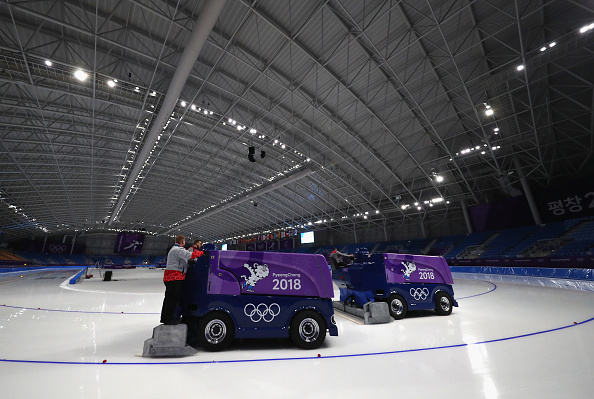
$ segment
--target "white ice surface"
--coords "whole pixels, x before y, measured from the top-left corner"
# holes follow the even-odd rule
[[[299,350],[286,340],[239,340],[228,351],[213,353],[199,351],[195,356],[172,359],[140,358],[144,340],[151,337],[153,327],[157,325],[163,297],[162,270],[114,270],[112,282],[102,282],[96,270],[93,278],[72,286],[63,284],[75,271],[50,271],[0,279],[0,397],[13,398],[234,398],[370,398],[382,396],[409,398],[591,398],[594,391],[594,296],[593,292],[470,279],[455,278],[454,291],[460,306],[449,316],[438,316],[433,312],[418,312],[402,320],[380,325],[362,325],[337,317],[339,337],[327,336],[323,347],[313,351]]]

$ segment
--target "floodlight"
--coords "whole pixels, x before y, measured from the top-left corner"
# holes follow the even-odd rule
[[[75,78],[79,80],[79,81],[83,81],[87,79],[88,78],[88,74],[82,70],[78,69],[80,70],[76,70],[74,73]]]

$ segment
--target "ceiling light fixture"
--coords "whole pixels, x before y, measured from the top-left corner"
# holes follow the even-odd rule
[[[594,23],[592,23],[592,24],[584,26],[579,30],[580,33],[584,33],[593,29],[594,29]]]
[[[83,81],[87,79],[88,78],[88,74],[82,70],[78,69],[80,70],[76,70],[74,73],[75,78],[79,80],[79,81]]]

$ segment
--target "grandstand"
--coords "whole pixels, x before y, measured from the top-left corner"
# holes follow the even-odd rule
[[[575,257],[592,255],[594,248],[594,217],[584,217],[538,226],[527,226],[468,234],[422,239],[335,245],[313,246],[309,245],[288,250],[282,252],[323,254],[327,258],[335,246],[342,253],[356,253],[358,249],[365,248],[371,253],[383,253],[387,252],[443,256],[448,260],[463,259],[480,259],[548,257]],[[0,251],[0,264],[29,265],[91,265],[96,264],[108,266],[130,266],[164,264],[167,256],[75,255],[36,253],[17,251]]]

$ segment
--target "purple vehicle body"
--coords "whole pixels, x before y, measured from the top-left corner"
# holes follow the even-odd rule
[[[196,264],[189,267],[181,303],[184,321],[189,326],[189,340],[192,345],[199,343],[207,350],[222,350],[235,338],[263,338],[290,337],[297,346],[308,349],[319,347],[323,342],[328,331],[331,336],[338,335],[332,304],[332,298],[334,294],[331,273],[323,256],[310,254],[295,254],[243,251],[222,251],[210,250],[197,260]]]
[[[448,315],[458,304],[454,298],[453,281],[449,266],[443,257],[418,255],[388,253],[371,255],[363,251],[356,254],[354,263],[345,268],[333,271],[333,278],[344,282],[344,287],[340,288],[341,296],[341,301],[354,302],[360,305],[368,301],[384,301],[389,303],[391,316],[397,319],[403,318],[408,310],[435,309],[439,314]]]
[[[449,266],[443,257],[433,256],[415,255],[386,253],[383,255],[386,274],[386,283],[409,283],[413,282],[420,283],[428,283],[453,284],[453,280]]]
[[[210,260],[211,272],[208,277],[209,285],[208,293],[230,295],[288,295],[306,297],[333,298],[333,289],[331,273],[327,270],[327,262],[322,255],[256,252],[238,251],[212,251]],[[285,283],[281,283],[284,279]]]

